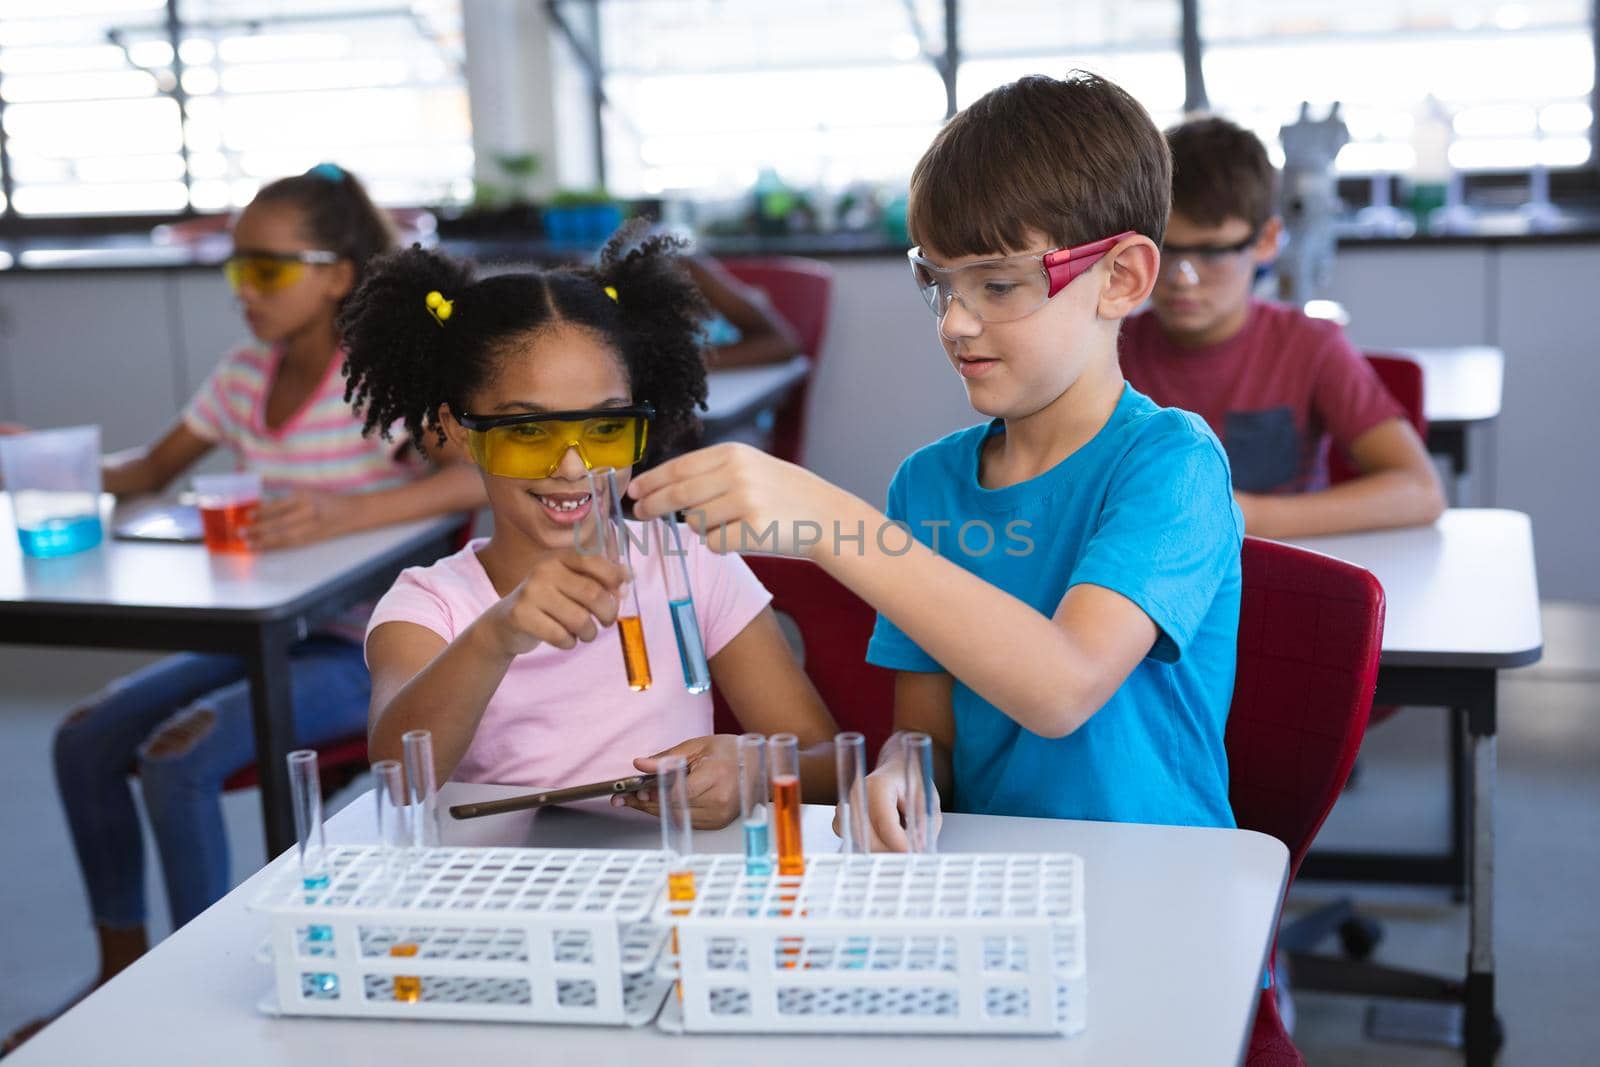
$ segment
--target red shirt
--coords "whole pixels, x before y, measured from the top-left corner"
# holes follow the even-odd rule
[[[1244,327],[1230,339],[1206,347],[1183,348],[1171,341],[1151,309],[1128,318],[1122,328],[1119,345],[1122,371],[1132,386],[1161,405],[1187,409],[1201,416],[1225,445],[1236,490],[1255,493],[1296,493],[1326,488],[1329,439],[1344,449],[1380,422],[1406,416],[1368,363],[1335,323],[1310,318],[1294,307],[1252,300]]]

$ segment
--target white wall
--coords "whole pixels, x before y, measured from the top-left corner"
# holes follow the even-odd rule
[[[1334,295],[1351,311],[1351,337],[1364,346],[1486,343],[1506,350],[1505,414],[1474,442],[1471,502],[1516,508],[1532,514],[1544,596],[1600,602],[1600,560],[1594,531],[1600,520],[1594,458],[1600,454],[1600,358],[1594,338],[1594,279],[1600,278],[1600,245],[1358,249],[1341,253]],[[0,418],[41,426],[100,421],[109,448],[149,441],[165,427],[228,346],[246,335],[221,278],[203,271],[0,273]],[[835,259],[835,301],[811,398],[807,465],[880,507],[890,478],[904,455],[952,430],[978,422],[938,346],[934,323],[909,282],[902,257]]]

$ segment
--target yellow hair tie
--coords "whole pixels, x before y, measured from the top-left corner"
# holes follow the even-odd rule
[[[438,324],[443,327],[452,314],[453,302],[447,299],[438,291],[431,291],[426,294],[424,303],[428,311]]]
[[[614,302],[618,302],[618,294],[616,288],[611,286],[607,286],[603,288],[605,293]]]

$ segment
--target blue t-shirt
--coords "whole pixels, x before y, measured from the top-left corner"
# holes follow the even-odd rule
[[[959,431],[917,451],[901,464],[890,487],[888,513],[931,549],[1051,617],[1071,586],[1087,583],[1113,590],[1137,604],[1160,628],[1157,643],[1107,703],[1073,734],[1054,740],[1031,733],[956,679],[952,690],[955,734],[953,811],[1232,828],[1224,734],[1234,677],[1241,580],[1242,518],[1233,500],[1226,454],[1204,422],[1191,413],[1159,406],[1128,386],[1110,419],[1095,437],[1050,470],[1026,482],[990,491],[978,482],[983,441],[1005,429],[1000,420]],[[869,662],[900,671],[939,672],[942,666],[880,613],[868,652]]]

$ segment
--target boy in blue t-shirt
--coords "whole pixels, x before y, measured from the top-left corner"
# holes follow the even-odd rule
[[[1223,737],[1234,674],[1242,531],[1222,446],[1198,416],[1158,406],[1123,382],[1116,353],[1120,323],[1146,300],[1156,282],[1171,181],[1168,147],[1138,102],[1107,80],[1075,71],[1065,81],[1033,76],[993,90],[946,124],[913,172],[908,213],[915,280],[936,316],[945,354],[985,423],[950,435],[908,457],[891,483],[887,516],[807,471],[740,446],[718,446],[680,457],[636,478],[630,486],[640,518],[684,509],[716,548],[774,551],[809,557],[880,611],[868,659],[896,670],[895,727],[931,735],[939,794],[955,811],[1232,827]],[[889,744],[868,782],[868,808],[877,845],[905,849],[902,747]]]

